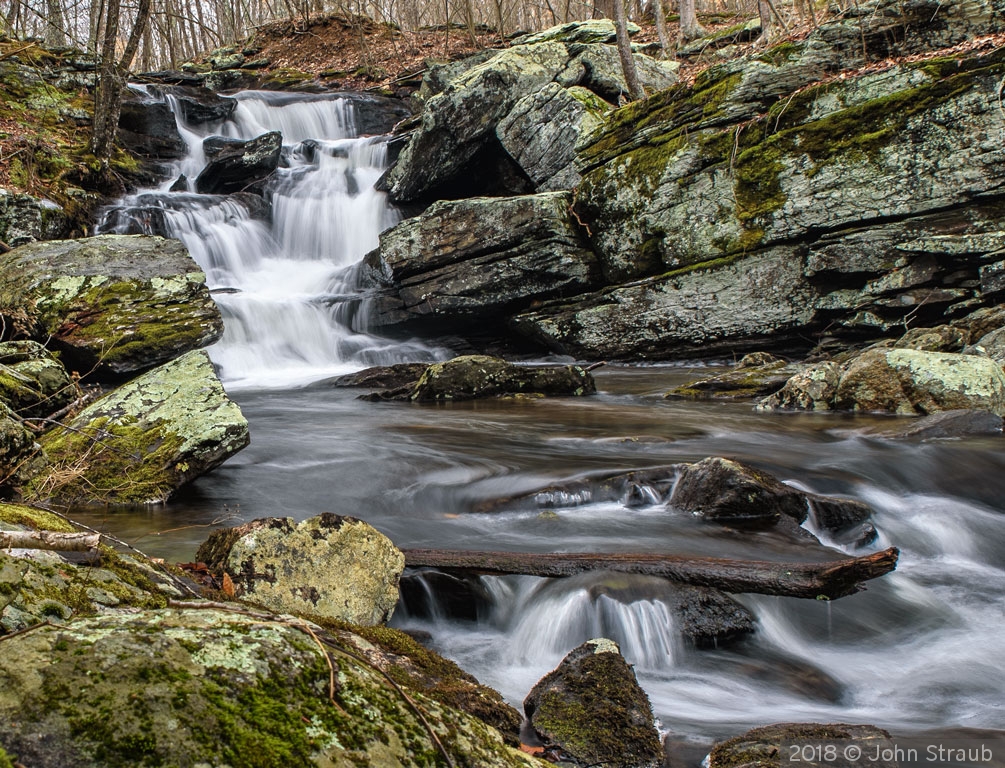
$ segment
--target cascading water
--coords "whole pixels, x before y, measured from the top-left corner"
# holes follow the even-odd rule
[[[253,92],[236,94],[237,108],[228,120],[205,125],[188,125],[178,99],[167,95],[187,150],[160,188],[129,196],[107,212],[98,230],[108,232],[161,232],[182,241],[205,273],[225,319],[224,337],[210,352],[228,389],[288,387],[372,365],[436,357],[438,353],[420,344],[395,342],[352,330],[345,321],[344,303],[354,297],[352,266],[378,243],[378,233],[397,222],[397,213],[373,186],[388,164],[384,138],[357,138],[355,103],[349,98]],[[202,142],[211,134],[246,141],[277,129],[283,136],[283,163],[265,186],[265,200],[249,195],[233,196],[194,194],[193,183],[207,163]]]

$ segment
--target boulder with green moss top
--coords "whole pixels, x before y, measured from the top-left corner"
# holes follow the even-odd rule
[[[47,350],[36,342],[23,340],[0,343],[0,400],[23,417],[43,417],[58,411],[78,397],[78,389],[61,363]]]
[[[655,727],[650,702],[638,683],[631,667],[622,656],[616,642],[600,638],[588,641],[570,652],[558,667],[539,681],[524,700],[524,708],[529,724],[547,748],[558,749],[560,756],[579,766],[610,764],[633,768],[657,768],[665,762],[659,735]]]
[[[50,201],[0,188],[0,241],[14,247],[38,240],[48,240],[65,236],[69,229],[69,219],[63,209]]]
[[[449,361],[430,365],[413,388],[379,393],[374,399],[407,400],[414,402],[454,402],[488,397],[511,396],[581,396],[596,393],[595,383],[590,373],[578,365],[556,366],[526,366],[509,363],[501,358],[479,355],[469,355],[455,358]]]
[[[596,261],[568,214],[569,193],[556,192],[508,198],[484,198],[436,203],[423,214],[403,222],[382,234],[379,247],[364,258],[363,281],[380,291],[370,303],[368,322],[371,328],[412,328],[416,325],[466,336],[505,332],[506,313],[549,297],[585,290],[599,278]]]
[[[264,518],[236,527],[215,531],[199,549],[196,557],[215,572],[230,574],[239,596],[279,612],[341,620],[365,626],[383,624],[389,619],[399,598],[399,580],[404,567],[404,556],[387,537],[366,523],[357,519],[327,513],[296,523],[290,518]]]
[[[708,768],[738,768],[743,765],[752,768],[781,768],[789,750],[784,749],[787,745],[851,743],[861,750],[859,754],[867,756],[894,752],[894,744],[888,732],[871,725],[844,724],[781,723],[753,729],[716,745],[708,756]],[[895,768],[899,763],[881,758],[877,760],[868,759],[868,764],[873,768]]]
[[[842,410],[886,412],[904,415],[927,414],[946,410],[967,409],[987,410],[1005,416],[1005,374],[999,364],[989,358],[970,355],[929,352],[907,349],[869,349],[840,366],[834,363],[823,363],[790,380],[779,392],[761,401],[757,407],[762,410],[785,409]]]
[[[671,390],[664,395],[668,398],[680,398],[700,400],[736,400],[768,396],[780,388],[803,367],[764,353],[755,353],[743,357],[736,366],[728,371],[687,383]]]
[[[49,626],[6,640],[0,666],[0,746],[23,763],[39,768],[118,768],[162,765],[182,760],[188,765],[228,765],[238,768],[269,765],[411,767],[452,763],[470,768],[529,768],[538,763],[506,745],[497,730],[420,692],[392,685],[378,669],[363,660],[353,645],[315,626],[203,608],[154,610],[81,619],[62,626]]]
[[[222,317],[206,286],[204,275],[180,242],[157,237],[106,235],[92,238],[27,244],[7,254],[4,268],[26,283],[35,306],[28,308],[42,337],[52,337],[52,346],[63,353],[66,364],[82,373],[126,374],[149,369],[183,353],[218,340],[222,332]]]
[[[97,558],[77,553],[62,553],[37,549],[11,549],[0,553],[0,635],[25,629],[51,620],[64,621],[71,618],[109,612],[165,606],[167,599],[181,597],[182,593],[168,575],[157,570],[148,562],[102,547]],[[48,511],[28,506],[0,503],[0,531],[52,531],[73,534],[77,529],[62,518]]]
[[[57,499],[69,502],[111,504],[164,502],[184,484],[218,466],[249,443],[248,425],[237,405],[227,397],[206,352],[195,350],[126,383],[86,408],[65,425],[48,430],[40,440],[50,463],[23,491],[32,499]]]
[[[504,149],[530,178],[538,191],[574,188],[581,178],[575,168],[576,148],[590,133],[601,125],[611,105],[581,85],[565,89],[556,83],[549,83],[538,91],[519,100],[497,126],[496,133]]]

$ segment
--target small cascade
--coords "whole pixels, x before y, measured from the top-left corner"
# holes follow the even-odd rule
[[[128,196],[106,211],[99,227],[100,232],[161,234],[181,240],[204,271],[224,316],[225,336],[210,352],[228,389],[289,387],[373,365],[438,358],[441,354],[419,343],[393,341],[352,330],[347,305],[359,304],[351,267],[377,245],[380,232],[396,223],[399,215],[373,187],[387,165],[386,141],[380,137],[357,138],[354,101],[334,95],[282,94],[250,91],[236,95],[237,108],[228,120],[199,126],[186,124],[179,102],[169,94],[164,97],[173,111],[187,151],[160,188]],[[194,182],[206,164],[202,140],[212,135],[246,141],[276,129],[284,136],[281,166],[265,184],[264,194],[208,195],[193,193]]]

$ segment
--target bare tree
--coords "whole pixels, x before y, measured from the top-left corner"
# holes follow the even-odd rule
[[[695,0],[680,0],[680,26],[679,37],[682,44],[689,42],[705,35],[705,31],[698,22],[696,13]]]
[[[630,97],[634,100],[645,98],[645,94],[640,82],[631,48],[631,45],[627,28],[627,19],[623,0],[614,0],[613,5],[617,44],[623,72]]]

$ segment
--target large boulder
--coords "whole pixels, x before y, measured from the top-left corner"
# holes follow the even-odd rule
[[[630,768],[657,768],[663,765],[663,751],[648,698],[637,682],[631,666],[624,660],[616,643],[608,639],[598,638],[587,642],[570,652],[558,667],[540,680],[524,700],[524,709],[530,726],[547,747],[558,750],[575,765],[613,764]]]
[[[246,767],[270,765],[327,766],[370,765],[390,768],[436,764],[448,759],[460,766],[487,768],[531,768],[535,761],[505,745],[498,731],[475,718],[441,703],[432,696],[410,688],[399,671],[383,669],[360,650],[373,645],[349,632],[329,632],[301,621],[213,609],[195,602],[192,609],[166,609],[112,614],[47,626],[4,640],[5,653],[0,656],[0,749],[35,768],[118,768],[172,764]],[[393,674],[397,682],[392,686],[385,675]]]
[[[433,204],[424,214],[405,221],[380,235],[380,246],[365,257],[362,278],[381,292],[369,304],[367,324],[370,328],[396,329],[423,325],[432,330],[446,330],[464,336],[504,331],[500,327],[507,311],[528,307],[535,301],[589,288],[599,276],[594,255],[584,247],[581,235],[568,215],[569,197],[565,192],[506,198],[482,198]]]
[[[397,399],[415,402],[451,402],[508,395],[543,396],[580,396],[592,394],[596,391],[593,377],[580,366],[526,366],[511,364],[499,358],[480,355],[469,355],[430,365],[414,386],[379,394],[376,399]]]
[[[0,343],[0,400],[21,416],[40,417],[55,413],[77,398],[78,388],[60,362],[38,342],[23,340]]]
[[[192,351],[129,382],[87,407],[64,426],[55,427],[40,438],[50,464],[24,491],[29,498],[107,504],[163,502],[186,483],[218,466],[249,443],[248,426],[237,405],[227,397],[206,352]]]
[[[148,369],[188,351],[215,342],[222,334],[222,317],[205,284],[205,276],[180,242],[156,237],[106,235],[94,238],[27,244],[7,254],[4,269],[26,284],[35,306],[30,309],[42,338],[52,338],[52,346],[63,352],[65,362],[81,373],[127,374]]]
[[[204,141],[203,146],[208,162],[195,181],[196,192],[210,194],[224,194],[240,191],[255,183],[263,180],[276,170],[280,161],[282,146],[282,136],[277,130],[246,141],[216,137],[210,137]]]
[[[215,531],[197,552],[197,558],[215,572],[226,572],[231,578],[239,596],[279,612],[335,619],[365,626],[383,624],[389,619],[399,598],[399,580],[404,567],[404,556],[385,536],[363,521],[327,513],[296,523],[290,518],[265,518],[233,528]]]
[[[0,241],[12,247],[38,240],[48,240],[64,236],[69,228],[69,219],[63,209],[50,201],[0,188]]]
[[[148,95],[130,92],[130,96],[122,102],[117,135],[119,141],[124,146],[128,146],[131,151],[147,158],[160,159],[175,159],[183,157],[186,152],[186,147],[178,129],[174,113],[167,101]]]
[[[895,348],[889,349],[879,348],[865,351],[842,366],[832,363],[820,364],[791,379],[780,391],[760,402],[758,406],[761,410],[784,409],[843,410],[887,412],[905,415],[928,414],[946,410],[969,409],[988,410],[1000,416],[1005,414],[1005,374],[999,364],[986,357]]]

